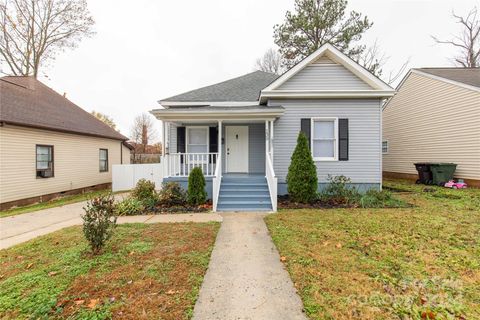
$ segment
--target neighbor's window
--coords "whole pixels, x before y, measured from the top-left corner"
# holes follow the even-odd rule
[[[102,172],[107,172],[109,167],[108,162],[108,149],[100,149],[99,154],[99,171]]]
[[[387,154],[388,152],[388,141],[384,140],[386,141],[382,141],[382,152],[383,154]]]
[[[46,178],[53,177],[54,175],[53,151],[53,146],[49,145],[36,145],[36,177],[41,178]]]
[[[208,127],[187,127],[187,153],[207,153],[209,148],[208,147],[208,134],[209,130]]]
[[[312,151],[314,160],[337,160],[337,118],[316,118],[312,120]]]

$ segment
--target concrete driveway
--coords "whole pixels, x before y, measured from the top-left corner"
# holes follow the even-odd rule
[[[273,319],[277,320],[288,319],[307,319],[302,311],[303,305],[287,272],[284,268],[277,250],[271,239],[263,219],[264,214],[254,213],[224,213],[223,220],[213,251],[210,262],[194,311],[193,319],[197,320],[230,319]]]
[[[59,207],[51,208],[4,218],[0,218],[0,249],[4,249],[29,240],[70,226],[82,224],[81,216],[84,212],[83,207],[87,206],[85,201]],[[183,222],[194,222],[223,221],[220,215],[209,213],[203,214],[195,213],[193,214],[174,214],[119,217],[118,223],[160,223]],[[123,196],[116,196],[121,198]]]

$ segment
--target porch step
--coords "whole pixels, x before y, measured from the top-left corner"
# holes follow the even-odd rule
[[[217,208],[218,211],[271,211],[272,209],[271,201],[267,182],[265,177],[260,175],[256,176],[246,177],[224,177],[221,183],[218,203]]]

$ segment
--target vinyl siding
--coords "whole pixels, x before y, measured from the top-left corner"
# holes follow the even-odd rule
[[[292,153],[293,153],[300,128],[301,118],[324,117],[349,118],[349,161],[317,161],[316,164],[319,183],[326,182],[328,174],[335,175],[344,175],[350,178],[353,183],[381,183],[381,115],[380,100],[340,99],[342,100],[272,100],[267,105],[276,106],[282,106],[286,109],[284,115],[274,122],[274,169],[280,183],[285,182]]]
[[[222,130],[223,137],[225,137],[225,126],[230,125],[247,125],[249,128],[249,173],[265,173],[265,123],[251,124],[230,124],[224,124]],[[176,150],[177,133],[176,129],[179,125],[171,122],[170,129],[170,139],[171,143],[170,152],[175,154]],[[222,167],[225,171],[225,145],[222,143]],[[192,124],[191,126],[199,125],[204,126],[213,126],[210,124]],[[189,126],[189,124],[182,124],[182,126]]]
[[[319,59],[307,66],[289,79],[278,88],[278,90],[371,90],[372,88],[358,77],[342,65],[335,63],[327,58],[321,57]]]
[[[422,75],[412,73],[405,81],[403,85],[386,107],[383,113],[383,132],[384,140],[388,140],[389,152],[383,156],[383,170],[389,172],[417,174],[413,163],[420,162],[452,162],[458,164],[456,174],[458,178],[480,179],[480,92],[471,90],[438,80],[432,79]]]
[[[112,164],[120,164],[120,141],[111,139],[99,138],[16,126],[6,125],[0,128],[0,203],[7,202],[41,195],[65,191],[106,183],[111,183],[111,170]],[[36,144],[54,145],[54,178],[36,179]],[[99,148],[108,148],[109,172],[99,172]],[[124,148],[124,163],[130,163],[129,156],[128,148]]]

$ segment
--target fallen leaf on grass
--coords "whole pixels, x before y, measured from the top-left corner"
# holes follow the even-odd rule
[[[33,265],[33,263],[29,263],[26,267],[26,269],[30,269]]]
[[[328,246],[329,242],[330,241],[326,241],[324,242],[323,243],[324,248],[325,247]]]
[[[93,309],[98,305],[99,301],[99,299],[90,299],[90,301],[88,305],[87,306],[88,308]]]
[[[52,271],[47,274],[50,276],[54,276],[58,274],[58,272],[54,271]]]
[[[74,300],[74,302],[76,305],[80,305],[84,304],[85,300]]]
[[[176,291],[172,289],[169,290],[165,293],[168,295],[172,295],[180,292],[178,291]]]
[[[284,256],[282,256],[281,258],[280,256],[280,261],[283,262],[284,262],[288,259]]]
[[[337,243],[336,246],[336,248],[342,248],[342,244],[341,243]]]
[[[421,314],[421,318],[424,319],[435,319],[435,314],[431,311],[423,311]]]

